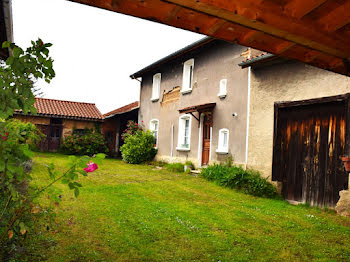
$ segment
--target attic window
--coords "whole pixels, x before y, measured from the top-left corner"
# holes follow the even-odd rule
[[[220,82],[218,97],[221,98],[225,98],[227,94],[227,79],[221,79]]]
[[[153,76],[153,80],[152,95],[151,101],[154,101],[152,102],[159,100],[160,92],[161,77],[161,73],[158,73]]]
[[[184,63],[183,72],[183,79],[181,92],[182,94],[191,92],[192,91],[193,83],[193,75],[194,63],[194,59],[189,59]]]

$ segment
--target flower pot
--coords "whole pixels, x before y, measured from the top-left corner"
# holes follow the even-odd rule
[[[350,172],[350,157],[348,156],[343,157],[341,158],[344,164],[345,170],[348,172]]]

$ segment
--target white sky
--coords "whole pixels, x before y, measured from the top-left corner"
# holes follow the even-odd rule
[[[13,0],[12,6],[13,14],[14,39],[15,43],[22,47],[30,46],[30,40],[35,40],[39,37],[45,42],[53,43],[50,52],[54,60],[54,68],[56,72],[56,77],[49,85],[44,82],[40,82],[36,85],[45,93],[43,97],[83,102],[94,102],[103,114],[139,99],[139,81],[129,79],[131,74],[169,54],[203,37],[201,35],[136,18],[115,13],[104,10],[62,0]]]

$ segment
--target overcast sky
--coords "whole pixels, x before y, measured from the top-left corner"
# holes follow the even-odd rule
[[[13,0],[12,8],[13,12],[14,41],[22,47],[30,46],[30,40],[35,40],[39,37],[45,42],[53,43],[50,52],[54,60],[54,68],[56,72],[56,78],[48,85],[44,82],[40,82],[36,85],[45,93],[43,97],[75,101],[96,103],[102,114],[139,99],[139,81],[129,79],[131,74],[161,58],[203,37],[201,35],[151,22],[63,0]]]

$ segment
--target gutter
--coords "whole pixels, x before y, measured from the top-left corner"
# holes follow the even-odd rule
[[[257,63],[260,62],[267,60],[274,59],[278,57],[273,54],[263,54],[265,55],[258,56],[242,62],[237,65],[242,66],[240,67],[244,68],[252,66]]]

